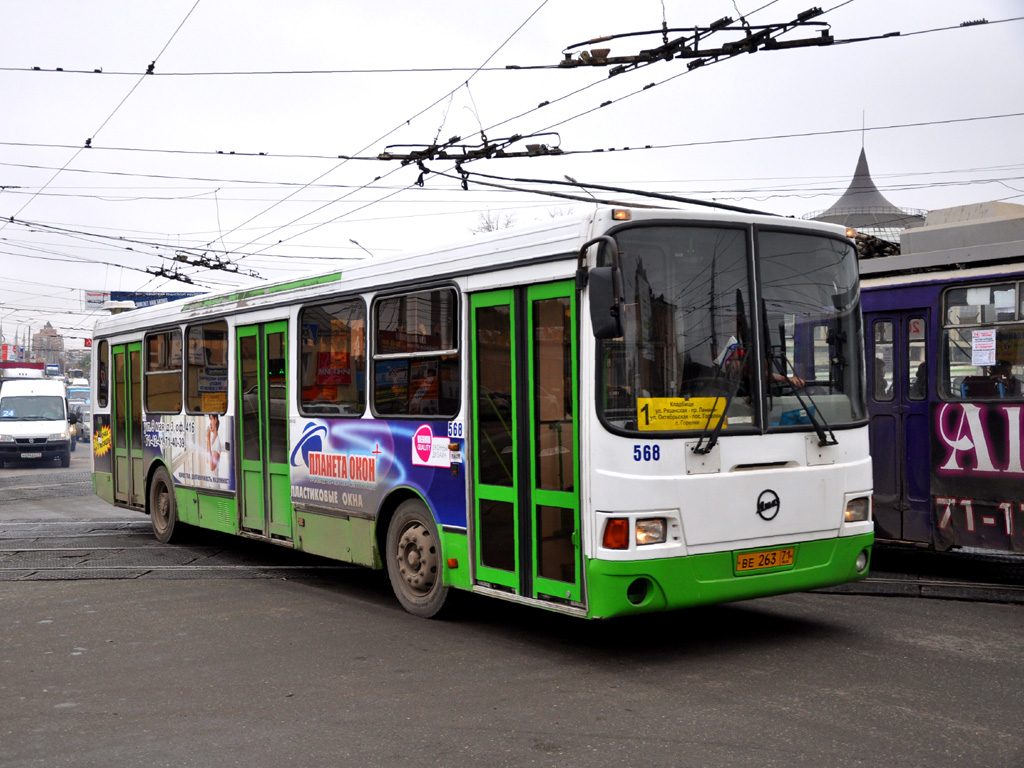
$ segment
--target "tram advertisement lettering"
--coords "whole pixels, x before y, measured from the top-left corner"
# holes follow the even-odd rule
[[[1024,551],[1024,423],[1021,404],[936,403],[932,408],[931,461],[932,465],[931,492],[936,544],[943,546],[957,545]]]
[[[458,439],[434,437],[434,428],[443,435],[446,425],[399,421],[328,420],[304,420],[292,426],[290,463],[292,500],[297,503],[341,511],[373,512],[378,508],[386,493],[398,487],[408,488],[420,494],[436,513],[441,524],[462,527],[466,525],[465,498],[465,474],[452,465],[446,454],[445,463],[434,457],[435,444],[443,443],[447,455],[450,444],[462,442]]]

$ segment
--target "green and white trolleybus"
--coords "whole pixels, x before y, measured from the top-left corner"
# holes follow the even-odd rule
[[[844,231],[832,226],[757,215],[600,207],[587,215],[479,237],[466,245],[358,262],[344,270],[140,309],[102,319],[95,328],[93,371],[94,492],[115,505],[149,513],[157,539],[169,542],[184,523],[386,570],[400,603],[414,615],[433,616],[455,588],[585,617],[602,618],[756,597],[843,583],[867,575],[873,538],[861,314],[856,254]]]

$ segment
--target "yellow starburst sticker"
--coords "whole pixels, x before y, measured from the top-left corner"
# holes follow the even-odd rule
[[[94,434],[93,447],[95,456],[104,456],[110,451],[111,445],[111,430],[108,425],[104,425]]]

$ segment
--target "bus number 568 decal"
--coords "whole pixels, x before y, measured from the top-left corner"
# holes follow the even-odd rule
[[[633,457],[634,461],[639,462],[660,461],[660,445],[654,445],[635,445],[633,448]]]

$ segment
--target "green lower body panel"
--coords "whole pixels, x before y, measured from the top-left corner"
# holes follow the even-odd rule
[[[374,521],[358,518],[346,518],[303,512],[296,514],[296,525],[294,537],[296,549],[306,552],[346,562],[380,568],[380,562],[374,541]]]
[[[198,525],[202,528],[233,534],[237,534],[239,530],[237,504],[236,498],[230,497],[208,496],[199,491],[198,496]]]
[[[856,559],[865,549],[869,556],[875,535],[869,534],[775,546],[796,548],[793,564],[744,573],[736,572],[737,550],[667,559],[628,561],[586,560],[588,615],[593,618],[608,618],[616,616],[663,611],[813,589],[854,581],[865,577],[870,569],[856,570]]]
[[[470,562],[468,546],[468,536],[462,532],[441,531],[439,535],[442,541],[443,569],[443,585],[460,589],[470,589],[472,584],[470,576]]]
[[[175,495],[177,510],[177,519],[183,523],[195,526],[199,526],[199,499],[198,492],[193,489],[175,487]]]
[[[92,472],[92,484],[94,494],[103,500],[114,505],[113,475],[109,473]]]

